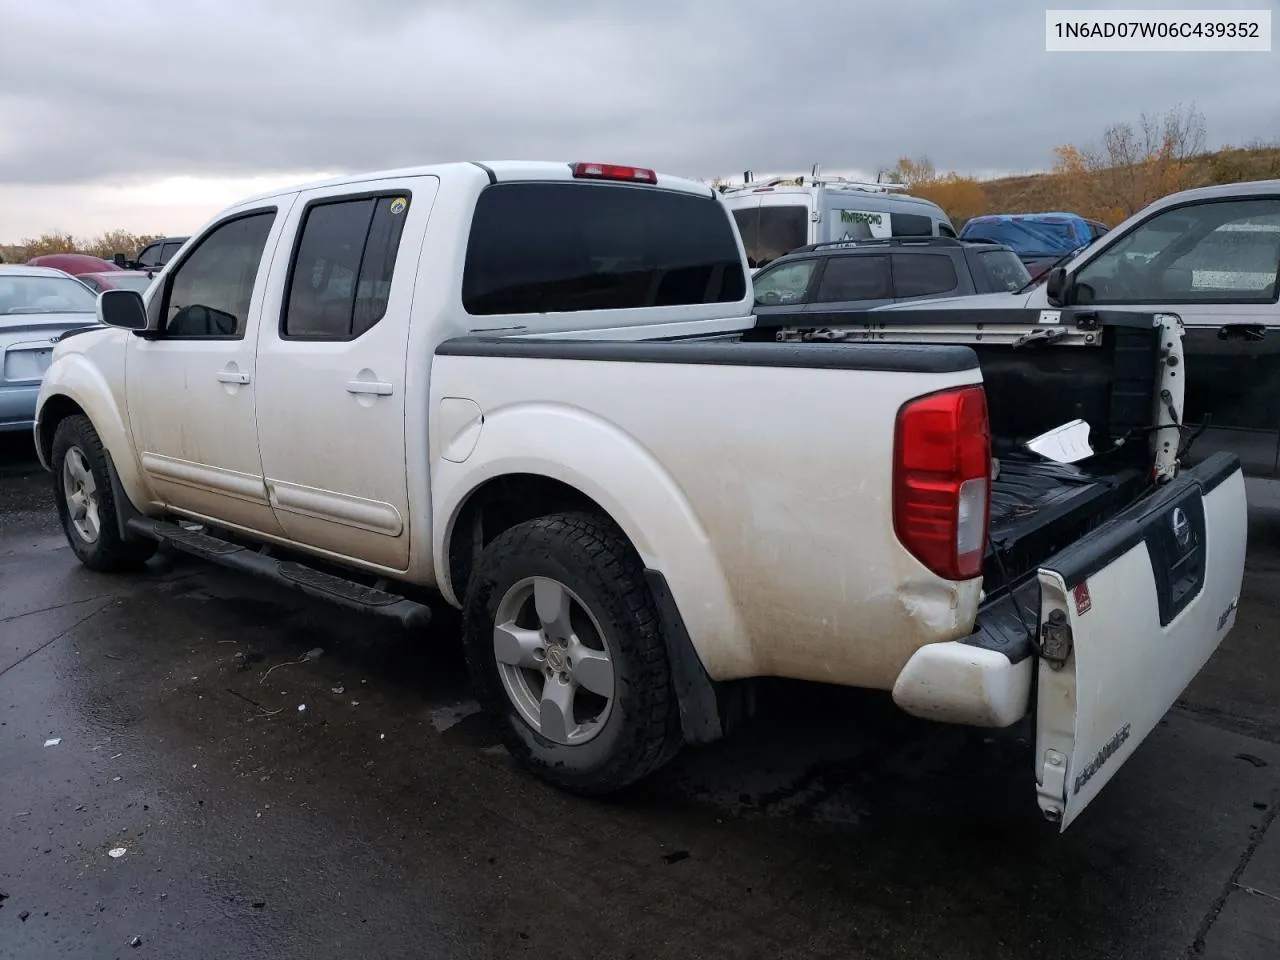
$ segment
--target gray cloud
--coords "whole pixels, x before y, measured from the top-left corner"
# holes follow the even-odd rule
[[[7,5],[0,59],[0,181],[30,184],[117,182],[187,174],[231,176],[279,171],[374,169],[449,159],[521,157],[619,159],[692,175],[823,166],[873,169],[902,155],[928,154],[939,167],[965,171],[1037,169],[1049,164],[1053,145],[1095,139],[1107,124],[1194,101],[1205,114],[1211,142],[1280,138],[1280,99],[1274,54],[1046,54],[1043,9],[1018,0],[899,0],[895,3],[807,0],[788,7],[762,0],[654,0],[634,6],[600,0],[436,0],[239,0],[235,5],[204,0],[134,0],[88,18],[72,4]]]

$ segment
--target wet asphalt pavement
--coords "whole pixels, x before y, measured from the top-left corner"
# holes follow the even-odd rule
[[[607,802],[570,798],[516,771],[474,708],[454,627],[447,622],[418,638],[246,577],[183,558],[159,557],[145,576],[117,579],[79,568],[57,525],[46,479],[22,443],[6,442],[0,454],[0,958],[44,958],[615,957],[746,958],[1260,958],[1280,955],[1280,669],[1275,655],[1280,611],[1280,511],[1255,510],[1247,584],[1236,629],[1185,697],[1083,817],[1061,837],[1038,815],[1026,744],[904,718],[880,695],[782,684],[765,692],[761,716],[734,739],[686,754],[654,780]]]

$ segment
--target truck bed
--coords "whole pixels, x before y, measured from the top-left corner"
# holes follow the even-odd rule
[[[998,474],[992,485],[990,540],[984,571],[984,590],[989,597],[1002,593],[1011,581],[1015,583],[1034,573],[1039,562],[1083,536],[1131,503],[1146,481],[1142,471],[1132,466],[1093,468],[1044,461],[1032,455],[1000,458]]]

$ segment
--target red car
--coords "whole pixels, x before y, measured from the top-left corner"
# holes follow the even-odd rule
[[[114,270],[100,273],[85,273],[77,275],[76,279],[89,286],[96,294],[108,289],[131,289],[141,293],[146,291],[152,281],[154,274],[139,270]]]
[[[104,259],[84,254],[72,253],[62,253],[37,256],[28,260],[26,265],[54,268],[75,276],[91,273],[96,274],[115,272],[122,268]]]

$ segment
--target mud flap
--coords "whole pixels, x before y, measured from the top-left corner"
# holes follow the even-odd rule
[[[1204,461],[1045,563],[1039,570],[1041,597],[1037,701],[1036,773],[1039,804],[1046,817],[1065,829],[1101,791],[1179,697],[1234,625],[1243,575],[1247,529],[1246,493],[1239,462],[1233,453],[1219,453]]]

